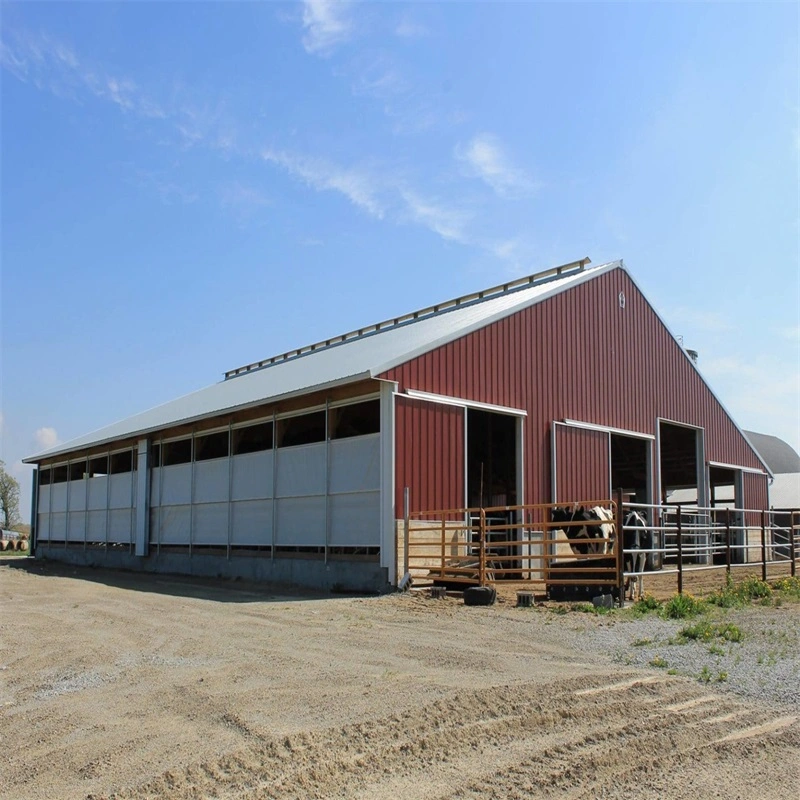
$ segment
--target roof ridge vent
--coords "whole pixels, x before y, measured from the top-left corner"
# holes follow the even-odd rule
[[[586,257],[578,261],[571,262],[521,278],[443,302],[334,337],[224,372],[225,380],[335,346],[345,342],[382,332],[461,307],[465,305],[480,302],[548,281],[557,279],[582,272],[591,262],[590,258]]]

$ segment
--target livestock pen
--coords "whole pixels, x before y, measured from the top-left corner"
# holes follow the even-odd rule
[[[622,606],[626,595],[633,596],[632,583],[658,576],[658,585],[682,593],[706,577],[740,570],[760,575],[762,580],[787,574],[795,576],[800,549],[800,510],[778,516],[772,511],[662,504],[657,505],[624,502],[620,493],[615,500],[588,501],[574,505],[609,511],[614,523],[598,519],[577,523],[553,521],[556,504],[441,509],[406,513],[398,545],[398,564],[416,585],[443,585],[461,589],[471,586],[513,584],[534,594],[555,599],[584,599],[611,593]],[[625,522],[633,510],[643,517],[652,536],[651,547],[626,547],[625,534],[633,527]],[[592,532],[578,540],[571,535],[570,526],[582,525]],[[634,568],[636,554],[643,556],[643,568]]]

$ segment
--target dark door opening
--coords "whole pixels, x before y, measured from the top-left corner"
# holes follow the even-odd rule
[[[621,488],[630,501],[637,503],[650,503],[649,461],[648,456],[649,442],[644,439],[612,433],[610,438],[611,454],[611,485],[614,490]]]
[[[467,409],[467,497],[469,507],[493,507],[517,504],[517,421],[514,416],[471,409]]]
[[[676,490],[681,490],[681,502],[695,506],[703,500],[698,467],[698,429],[662,422],[660,424],[660,465],[662,502],[669,502],[670,494]]]
[[[517,504],[517,420],[514,416],[471,409],[467,409],[467,495],[469,507],[494,508],[500,506],[512,506]],[[486,522],[488,527],[487,540],[489,544],[516,539],[516,532],[505,527],[516,521],[513,512],[501,510],[486,514]],[[506,570],[513,570],[520,564],[508,558],[514,554],[515,546],[494,545],[488,548],[488,553],[506,560],[497,563],[497,567]],[[522,573],[508,571],[504,573],[504,579],[518,579]],[[470,521],[476,526],[477,517]]]
[[[711,553],[707,534],[698,531],[700,527],[709,525],[708,513],[697,508],[705,502],[704,488],[705,480],[700,444],[700,429],[660,421],[659,426],[661,503],[677,507],[666,509],[662,512],[662,524],[667,527],[676,527],[679,519],[685,530],[682,537],[684,562],[711,564]],[[676,533],[664,531],[664,544],[673,548],[676,544]],[[664,560],[673,561],[672,556]]]
[[[650,453],[650,440],[617,434],[610,434],[612,488],[616,491],[621,488],[625,501],[648,505],[652,503]],[[662,568],[662,558],[660,553],[647,553],[646,558],[646,569],[652,570]],[[638,508],[637,510],[649,524],[655,524],[652,509]],[[660,533],[656,531],[656,547],[660,547]]]

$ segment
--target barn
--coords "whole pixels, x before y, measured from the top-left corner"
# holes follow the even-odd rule
[[[218,383],[26,459],[35,466],[32,522],[36,557],[141,570],[280,581],[324,588],[387,590],[399,582],[398,536],[406,487],[412,512],[473,506],[512,506],[609,497],[618,486],[639,503],[656,502],[679,489],[705,507],[728,486],[739,508],[768,509],[769,469],[702,377],[692,359],[652,307],[621,260],[594,267],[583,259],[230,370]]]

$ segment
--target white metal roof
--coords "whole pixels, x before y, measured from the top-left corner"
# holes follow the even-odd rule
[[[161,429],[210,417],[234,410],[276,401],[285,398],[376,376],[398,365],[572,287],[618,267],[624,268],[621,261],[614,262],[525,285],[526,279],[512,283],[510,290],[484,298],[474,294],[462,299],[466,302],[448,301],[444,310],[425,309],[425,315],[415,319],[413,314],[391,327],[377,330],[314,350],[303,349],[295,358],[281,356],[281,360],[261,368],[253,369],[100,429],[24,459],[25,463],[34,463],[46,458],[135,436],[143,436]]]

